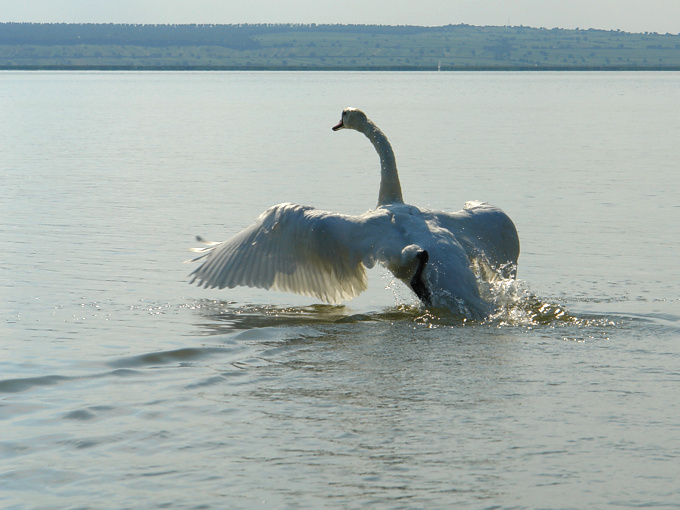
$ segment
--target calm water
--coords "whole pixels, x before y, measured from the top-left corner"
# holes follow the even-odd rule
[[[0,277],[2,281],[0,363],[0,503],[3,508],[680,508],[680,143],[680,73],[0,73]],[[522,244],[518,283],[504,291],[499,316],[481,324],[419,310],[409,292],[376,269],[368,292],[343,307],[322,306],[311,299],[250,289],[211,291],[188,286],[186,260],[195,234],[220,241],[236,233],[270,205],[289,200],[354,215],[375,205],[379,163],[371,145],[359,133],[330,131],[346,105],[361,106],[386,133],[395,148],[406,201],[435,209],[458,210],[467,199],[485,200],[500,206],[515,220]]]

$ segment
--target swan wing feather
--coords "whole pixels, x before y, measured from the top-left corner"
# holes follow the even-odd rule
[[[233,288],[237,286],[246,286],[290,292],[314,297],[330,303],[337,304],[344,300],[353,298],[367,288],[367,279],[361,247],[352,242],[358,224],[356,218],[317,210],[311,207],[285,203],[269,208],[250,226],[227,241],[203,249],[197,259],[206,259],[192,274],[191,282],[207,288]]]
[[[505,278],[515,278],[520,248],[519,239],[515,225],[512,221],[501,209],[483,202],[467,202],[463,210],[451,213],[429,211],[425,213],[440,226],[453,234],[466,251],[470,259],[481,258],[490,265],[493,271]]]

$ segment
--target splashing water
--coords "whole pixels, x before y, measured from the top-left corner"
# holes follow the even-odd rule
[[[473,264],[482,298],[493,306],[493,311],[488,317],[480,321],[472,320],[464,304],[451,296],[447,301],[458,301],[458,313],[446,308],[424,308],[400,282],[387,272],[382,275],[386,282],[385,287],[393,292],[395,306],[387,312],[377,314],[378,317],[399,315],[402,319],[410,319],[418,323],[425,323],[431,326],[438,324],[493,324],[499,326],[515,326],[526,327],[555,324],[570,325],[585,325],[592,320],[577,317],[560,304],[538,296],[531,290],[528,283],[522,280],[501,277],[500,271],[495,273],[486,264]]]
[[[545,301],[534,294],[529,288],[527,283],[521,280],[499,279],[485,286],[484,298],[495,305],[495,311],[488,320],[504,325],[515,325],[519,326],[542,325],[558,322],[563,323],[577,323],[579,319],[572,315],[561,305]]]

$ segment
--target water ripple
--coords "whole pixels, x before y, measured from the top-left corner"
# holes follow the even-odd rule
[[[25,391],[35,387],[50,386],[72,379],[68,377],[56,375],[49,375],[46,376],[0,380],[0,393],[16,393]]]
[[[129,357],[121,358],[108,362],[107,365],[112,367],[119,368],[149,367],[179,363],[181,365],[211,356],[215,353],[223,352],[223,349],[214,347],[203,347],[199,348],[182,348],[174,350],[146,353]]]

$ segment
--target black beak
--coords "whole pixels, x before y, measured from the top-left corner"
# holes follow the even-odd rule
[[[332,128],[333,131],[336,131],[341,129],[345,127],[344,126],[342,120],[338,123],[338,124],[333,127]]]

